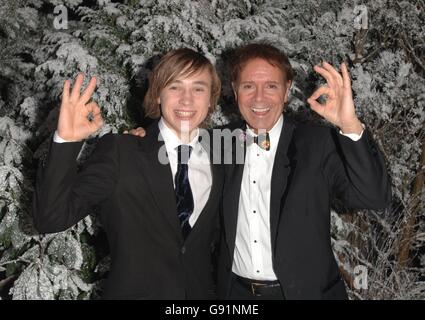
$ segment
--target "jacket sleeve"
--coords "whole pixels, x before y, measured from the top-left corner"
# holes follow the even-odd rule
[[[369,131],[366,128],[360,140],[355,141],[334,131],[328,137],[322,160],[323,171],[327,179],[331,196],[340,199],[348,208],[365,209],[372,209],[377,210],[386,208],[390,204],[391,198],[391,190],[390,183],[384,159],[382,154],[373,140]]]
[[[108,134],[99,139],[97,146],[90,157],[84,164],[82,168],[78,171],[76,159],[82,146],[82,142],[56,143],[52,141],[46,163],[39,165],[36,180],[35,191],[33,199],[33,216],[36,229],[42,233],[53,233],[63,231],[72,226],[87,215],[90,207],[107,199],[114,192],[118,174],[118,153],[114,135]]]

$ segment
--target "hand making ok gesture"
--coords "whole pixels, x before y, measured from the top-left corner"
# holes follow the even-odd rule
[[[84,78],[84,74],[78,74],[71,92],[69,79],[65,81],[63,91],[57,130],[58,135],[63,139],[70,141],[80,141],[87,138],[98,130],[104,125],[99,106],[94,102],[89,102],[96,86],[96,78],[92,77],[87,87],[81,95],[80,92]]]
[[[319,87],[307,101],[313,110],[330,122],[340,128],[343,133],[355,133],[360,134],[363,129],[361,123],[357,117],[355,111],[354,103],[352,95],[351,83],[346,64],[342,62],[341,67],[342,76],[333,66],[326,62],[324,62],[321,66],[315,65],[314,70],[323,76],[327,80],[327,85]],[[324,95],[327,97],[326,102],[321,104],[315,100]]]

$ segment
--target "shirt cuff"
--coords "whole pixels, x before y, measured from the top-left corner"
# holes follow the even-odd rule
[[[354,141],[356,141],[360,140],[362,136],[365,129],[365,126],[362,122],[361,126],[362,124],[363,129],[361,133],[359,134],[352,133],[348,134],[344,134],[341,130],[339,132],[340,134],[349,138]]]
[[[63,139],[58,135],[57,130],[56,130],[53,137],[53,141],[56,143],[65,143],[70,142],[72,141],[68,141],[64,139]]]

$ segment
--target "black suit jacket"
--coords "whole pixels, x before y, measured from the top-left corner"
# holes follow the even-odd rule
[[[347,207],[354,208],[380,209],[386,207],[390,200],[390,187],[384,161],[369,132],[365,130],[361,139],[357,143],[327,127],[302,125],[285,116],[282,130],[272,172],[270,210],[270,228],[273,268],[277,277],[281,284],[286,299],[347,299],[347,293],[331,248],[330,223],[330,205],[333,197],[339,197]],[[222,215],[223,230],[219,254],[218,289],[219,297],[224,298],[228,296],[232,280],[231,271],[234,253],[239,200],[244,164],[239,164],[225,165],[225,178]]]
[[[75,160],[83,143],[52,143],[46,164],[39,168],[33,205],[33,214],[36,227],[42,234],[62,231],[72,226],[85,216],[92,205],[99,205],[101,210],[101,219],[108,238],[111,256],[111,267],[104,291],[104,298],[123,299],[202,299],[215,298],[215,287],[212,275],[211,257],[213,248],[218,237],[218,214],[223,180],[222,167],[211,164],[213,181],[209,199],[187,239],[184,242],[178,219],[171,166],[161,164],[158,159],[160,148],[165,146],[162,141],[158,141],[159,129],[156,121],[148,130],[145,138],[128,135],[107,134],[100,139],[95,150],[79,172]]]

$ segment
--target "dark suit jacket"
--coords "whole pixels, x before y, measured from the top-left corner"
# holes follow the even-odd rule
[[[384,161],[369,132],[365,130],[361,139],[355,142],[329,128],[317,126],[301,125],[285,116],[284,124],[274,162],[271,185],[270,220],[273,269],[280,282],[286,299],[347,299],[347,293],[331,248],[330,225],[330,204],[333,197],[339,197],[347,207],[354,208],[380,209],[386,207],[390,200],[390,187]],[[231,270],[234,253],[239,200],[244,164],[225,165],[225,181],[223,195],[222,221],[224,228],[221,241],[219,255],[218,288],[219,297],[226,298],[229,293],[231,282]]]
[[[159,128],[156,121],[148,130],[145,138],[128,135],[107,134],[100,139],[95,150],[81,170],[77,172],[76,158],[83,143],[52,144],[46,164],[40,167],[37,178],[33,209],[34,220],[37,229],[44,234],[62,231],[74,225],[85,216],[92,205],[99,205],[101,210],[101,219],[108,238],[111,255],[111,267],[104,291],[104,298],[121,299],[202,299],[215,298],[215,287],[212,275],[211,252],[218,237],[219,215],[219,201],[221,196],[223,176],[221,166],[212,165],[213,184],[208,201],[187,239],[183,240],[177,213],[171,166],[159,164],[158,153],[164,143],[158,141]]]

